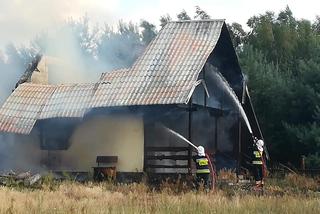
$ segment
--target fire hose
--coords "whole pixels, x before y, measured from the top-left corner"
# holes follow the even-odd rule
[[[262,162],[262,168],[263,180],[267,175],[267,167],[265,159],[263,156],[263,154],[261,158]]]
[[[211,190],[214,190],[215,189],[216,175],[215,171],[215,167],[213,167],[213,165],[211,161],[210,156],[206,153],[205,153],[207,160],[208,158],[210,173],[211,171],[210,175],[211,173]]]

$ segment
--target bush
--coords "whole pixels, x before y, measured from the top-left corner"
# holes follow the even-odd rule
[[[305,161],[307,168],[320,168],[320,154],[318,153],[314,153],[316,154],[311,154],[306,157]]]

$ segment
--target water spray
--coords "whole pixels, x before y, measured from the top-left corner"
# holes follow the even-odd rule
[[[237,106],[242,117],[246,124],[251,135],[253,134],[251,127],[251,126],[248,119],[246,114],[238,98],[234,91],[231,87],[227,81],[219,71],[215,69],[215,73],[214,71],[213,73],[215,77],[218,82],[223,84],[221,85],[226,93],[232,98],[232,100],[236,106]]]
[[[198,149],[197,146],[196,146],[193,144],[188,140],[180,134],[174,131],[173,130],[166,127],[165,128],[165,129],[174,135],[178,137],[193,147],[197,150]]]

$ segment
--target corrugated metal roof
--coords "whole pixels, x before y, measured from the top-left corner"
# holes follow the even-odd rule
[[[4,132],[13,132],[17,133],[26,134],[30,133],[36,121],[39,117],[41,110],[48,100],[54,91],[55,86],[47,85],[38,85],[25,83],[20,85],[9,97],[4,104],[0,110],[0,130]]]
[[[143,54],[135,63],[131,69],[125,72],[106,73],[105,78],[109,80],[104,83],[100,84],[92,100],[91,107],[123,106],[130,105],[170,104],[177,103],[187,103],[194,88],[199,74],[213,49],[219,39],[224,20],[201,20],[199,21],[181,21],[168,23],[159,33],[156,38],[152,41]]]
[[[59,117],[83,117],[85,113],[89,106],[92,97],[95,84],[80,84],[64,85],[56,86],[54,92],[46,104],[43,108],[40,115],[38,119],[43,119]]]
[[[2,108],[0,110],[0,131],[26,134],[30,133],[37,119],[44,119],[60,117],[83,117],[90,104],[96,84],[93,83],[89,84],[76,84],[53,86],[55,85],[44,85],[26,83],[19,85],[19,86],[6,101]]]
[[[105,83],[112,80],[114,78],[118,76],[120,72],[126,72],[130,70],[126,68],[124,69],[115,70],[111,71],[102,73],[100,77],[99,82],[105,82]]]
[[[96,84],[77,84],[54,86],[50,85],[26,84],[20,85],[7,100],[0,110],[0,131],[27,134],[31,132],[32,128],[37,120],[58,117],[82,117],[88,109],[98,107],[163,104],[172,104],[187,103],[190,98],[197,83],[198,76],[219,38],[224,24],[224,20],[203,20],[199,21],[188,21],[170,22],[164,27],[150,44],[142,55],[135,63],[132,68],[104,73]]]

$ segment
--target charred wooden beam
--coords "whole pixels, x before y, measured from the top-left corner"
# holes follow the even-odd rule
[[[190,167],[187,165],[148,165],[147,168],[148,168],[152,169],[151,168],[155,169],[162,168],[185,168],[183,169],[188,168]]]
[[[148,152],[175,152],[188,151],[189,149],[189,147],[147,147],[144,149]]]
[[[150,156],[146,156],[146,159],[149,160],[162,160],[166,159],[171,160],[188,160],[189,158],[189,156],[187,155],[162,155],[152,156],[148,155]]]

